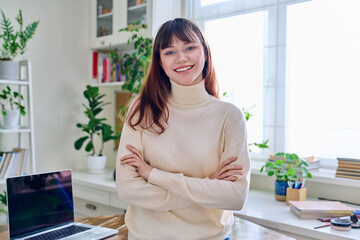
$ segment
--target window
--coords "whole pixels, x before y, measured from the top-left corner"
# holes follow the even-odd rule
[[[243,108],[247,109],[251,108],[250,112],[254,115],[248,123],[249,142],[259,142],[262,138],[262,98],[263,66],[264,12],[262,11],[257,12],[205,21],[205,32],[211,48],[213,60],[215,65],[219,82],[220,94],[227,93],[222,99],[233,103],[241,109]],[[252,151],[259,150],[255,147]]]
[[[286,123],[287,127],[286,132],[287,144],[286,148],[290,151],[296,151],[311,154],[315,154],[324,158],[349,157],[360,157],[360,114],[357,114],[359,101],[360,85],[360,30],[359,26],[360,18],[358,11],[359,2],[355,0],[316,0],[287,6],[287,51],[286,64],[287,68]]]
[[[266,0],[238,0],[216,1],[211,4],[204,4],[204,0],[189,0],[188,17],[193,19],[203,27],[211,46],[215,64],[219,78],[220,89],[229,93],[225,100],[232,101],[241,108],[257,105],[253,110],[254,118],[250,120],[248,129],[250,141],[259,141],[269,139],[270,150],[256,153],[252,157],[266,158],[270,153],[281,151],[295,152],[301,155],[311,154],[322,158],[322,165],[337,166],[336,157],[360,157],[360,114],[357,114],[359,101],[357,96],[360,91],[360,35],[358,7],[358,0]]]

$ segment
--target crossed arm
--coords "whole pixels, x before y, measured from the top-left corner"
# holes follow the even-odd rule
[[[152,172],[153,167],[144,160],[140,151],[127,143],[126,148],[132,153],[125,156],[120,159],[120,163],[123,165],[127,164],[135,168],[138,173],[140,177],[147,181],[149,177],[151,170]],[[237,160],[237,156],[230,158],[223,162],[217,170],[209,176],[209,179],[214,179],[230,181],[237,181],[237,175],[242,175],[244,174],[239,170],[243,169],[241,165],[235,164],[231,164]]]
[[[245,201],[248,191],[250,162],[247,145],[245,123],[242,115],[233,119],[229,126],[232,126],[225,132],[225,150],[221,157],[221,164],[216,171],[206,178],[185,177],[182,173],[173,173],[154,168],[143,159],[142,153],[141,132],[133,130],[125,124],[122,134],[122,141],[120,141],[119,152],[116,164],[117,166],[117,188],[119,198],[134,205],[154,210],[163,211],[185,208],[195,204],[210,208],[223,209],[241,209]]]

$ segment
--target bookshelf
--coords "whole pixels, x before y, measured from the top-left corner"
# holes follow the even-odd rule
[[[108,87],[121,86],[125,83],[123,82],[110,82],[106,83],[93,83],[92,86],[104,87]]]
[[[34,131],[33,108],[32,81],[31,64],[31,60],[20,60],[19,63],[19,70],[18,68],[19,76],[19,80],[14,80],[0,79],[0,86],[1,88],[9,84],[12,88],[17,87],[17,91],[24,95],[24,100],[26,109],[26,115],[20,118],[20,128],[16,129],[5,129],[0,127],[0,134],[3,134],[3,141],[9,137],[13,139],[15,135],[15,139],[16,145],[12,146],[11,149],[3,149],[6,150],[12,150],[12,148],[22,147],[27,148],[29,152],[26,171],[32,173],[36,172],[35,157],[35,144]],[[0,184],[5,184],[5,180],[0,178]],[[24,147],[25,143],[28,144]]]

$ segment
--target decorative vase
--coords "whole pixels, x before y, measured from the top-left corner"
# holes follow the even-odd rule
[[[6,115],[3,115],[4,121],[4,128],[9,129],[17,129],[21,126],[19,124],[20,114],[20,110],[18,109],[13,109],[15,110],[9,109],[8,110],[4,110],[6,111]]]
[[[275,196],[276,200],[281,201],[286,201],[286,190],[288,186],[288,183],[285,181],[280,181],[276,180],[275,183]]]
[[[102,173],[106,171],[105,169],[107,157],[103,155],[101,156],[93,156],[89,155],[91,156],[87,156],[87,160],[88,172],[93,173]]]
[[[0,60],[0,79],[7,80],[15,80],[17,79],[18,67],[18,63],[16,62],[10,61],[6,61]]]

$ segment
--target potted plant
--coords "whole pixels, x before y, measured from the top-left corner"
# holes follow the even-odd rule
[[[87,100],[88,105],[83,104],[85,109],[84,113],[88,118],[88,123],[77,123],[77,127],[81,129],[87,135],[80,138],[75,142],[74,146],[76,150],[80,150],[86,141],[85,148],[85,152],[91,152],[90,156],[87,157],[87,161],[88,167],[89,172],[96,173],[103,172],[106,164],[106,158],[103,154],[104,143],[112,140],[116,140],[120,137],[115,135],[113,130],[112,130],[111,126],[105,123],[106,118],[99,118],[98,115],[103,109],[103,107],[110,103],[105,103],[101,100],[106,94],[99,94],[99,88],[87,85],[86,90],[82,93]],[[101,143],[97,152],[95,146],[96,136],[100,139]]]
[[[25,116],[26,112],[25,111],[25,107],[21,102],[23,99],[23,95],[18,92],[14,91],[9,87],[11,86],[6,86],[6,88],[2,90],[1,94],[0,95],[0,103],[2,110],[2,114],[4,117],[4,125],[3,123],[4,128],[9,129],[15,129],[20,127],[19,125],[19,121],[20,115]]]
[[[31,23],[24,28],[23,23],[22,13],[19,9],[19,13],[16,19],[19,24],[19,30],[15,31],[10,20],[6,18],[6,17],[3,11],[1,11],[2,17],[0,24],[1,25],[0,34],[0,79],[6,79],[11,80],[16,79],[18,66],[17,62],[13,62],[13,60],[18,54],[22,55],[25,53],[27,41],[32,38],[39,23],[39,21]]]
[[[288,186],[288,182],[293,182],[300,176],[309,178],[313,178],[311,174],[307,169],[308,163],[302,159],[299,158],[297,154],[293,153],[286,153],[280,152],[275,154],[276,160],[269,160],[261,167],[260,172],[263,172],[266,168],[267,175],[271,176],[275,175],[276,179],[275,184],[275,197],[277,200],[284,201],[286,200],[286,189]]]

